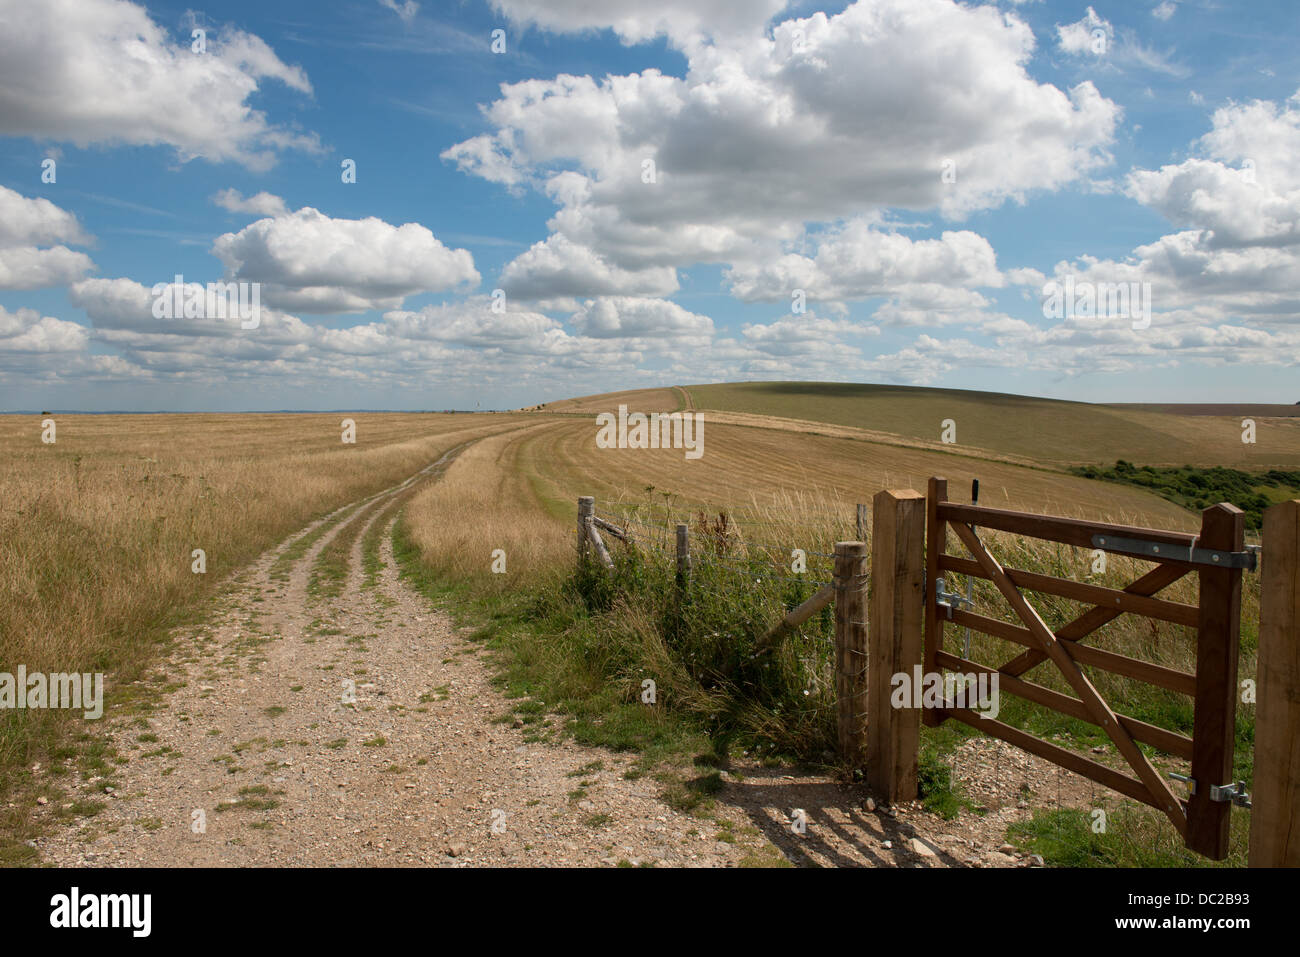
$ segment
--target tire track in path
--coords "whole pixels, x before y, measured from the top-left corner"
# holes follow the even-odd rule
[[[653,778],[625,779],[634,759],[574,744],[524,741],[525,731],[498,721],[511,704],[495,687],[477,646],[458,633],[449,618],[399,580],[390,535],[403,496],[440,477],[467,442],[397,486],[336,511],[263,556],[228,584],[206,624],[176,632],[170,656],[158,666],[150,707],[128,706],[106,714],[102,731],[124,761],[106,775],[80,778],[61,803],[66,814],[104,806],[51,831],[36,843],[43,862],[66,866],[321,866],[612,865],[619,863],[731,867],[771,846],[737,808],[721,807],[705,820],[664,806]],[[317,558],[339,534],[353,534],[347,571],[338,595],[312,594],[311,573]],[[384,522],[373,586],[367,588],[361,560],[367,529]],[[39,816],[59,813],[53,804],[37,809]]]

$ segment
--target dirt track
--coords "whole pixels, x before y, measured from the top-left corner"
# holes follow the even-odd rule
[[[231,580],[206,624],[176,633],[171,655],[158,669],[154,710],[108,713],[102,728],[125,760],[109,778],[82,778],[58,804],[71,813],[75,802],[102,801],[99,812],[51,827],[37,845],[43,862],[58,865],[144,866],[585,865],[732,866],[750,864],[909,866],[1009,865],[1016,861],[995,851],[1006,822],[999,817],[949,824],[907,807],[894,816],[864,810],[865,792],[821,778],[750,767],[733,768],[715,804],[703,815],[676,811],[661,802],[654,777],[623,778],[633,759],[568,743],[525,742],[524,731],[493,720],[510,710],[474,644],[397,576],[390,535],[396,497],[439,475],[454,452],[405,483],[315,523]],[[337,595],[311,587],[314,559],[352,521],[359,530]],[[368,581],[362,551],[365,530],[382,521],[378,567]],[[1019,783],[1010,776],[1002,783],[1012,816]],[[795,808],[806,811],[806,831],[790,827]],[[53,803],[36,811],[47,819],[60,809]],[[294,541],[312,543],[295,561]]]

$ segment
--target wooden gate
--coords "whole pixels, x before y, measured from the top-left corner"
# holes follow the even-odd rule
[[[925,723],[934,726],[951,717],[1165,813],[1192,850],[1217,860],[1227,856],[1231,802],[1245,800],[1232,781],[1242,569],[1254,567],[1255,553],[1244,548],[1244,515],[1237,507],[1225,503],[1204,510],[1200,534],[1129,527],[948,502],[946,479],[931,478],[927,496],[924,649],[925,671],[996,674],[1000,690],[1102,728],[1129,766],[1130,775],[974,711],[945,697],[945,707],[924,711]],[[1121,590],[1002,566],[980,539],[978,529],[989,529],[1148,560],[1156,566]],[[1123,613],[1192,627],[1197,633],[1195,673],[1189,673],[1088,645],[1089,636]],[[1117,712],[1098,692],[1081,666],[1098,669],[1190,696],[1194,702],[1193,736],[1189,737]],[[944,627],[948,622],[1023,646],[1026,650],[1001,665],[978,664],[944,649]],[[946,572],[992,581],[1021,623],[1013,624],[963,609],[964,598],[939,586]],[[1046,593],[1093,606],[1061,628],[1050,629],[1023,592]],[[1188,800],[1178,797],[1139,746],[1139,742],[1191,762]],[[1200,577],[1197,606],[1156,597],[1157,593],[1190,573]],[[1021,676],[1050,659],[1077,697],[1057,692]],[[946,554],[949,528],[974,559]]]

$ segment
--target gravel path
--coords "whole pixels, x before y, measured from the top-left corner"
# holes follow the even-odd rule
[[[44,863],[68,866],[615,866],[736,866],[742,864],[913,866],[1011,865],[1024,860],[997,852],[1001,830],[942,821],[913,807],[886,814],[866,803],[866,792],[823,778],[739,765],[723,775],[727,783],[706,813],[685,813],[664,805],[654,776],[623,778],[635,758],[571,743],[525,741],[526,729],[497,721],[512,705],[490,681],[490,670],[449,618],[399,580],[392,554],[390,504],[418,482],[435,480],[454,452],[407,482],[322,520],[259,559],[231,582],[207,623],[177,632],[171,654],[139,697],[153,707],[118,708],[100,726],[124,761],[105,776],[65,775],[67,796],[35,810],[50,826],[36,845]],[[332,598],[311,587],[313,560],[352,521],[360,523],[342,591]],[[381,568],[367,583],[361,545],[366,527],[382,519]],[[291,561],[294,541],[312,541],[301,557]],[[806,829],[791,827],[794,809],[805,811]],[[82,814],[91,801],[104,805],[96,814]]]

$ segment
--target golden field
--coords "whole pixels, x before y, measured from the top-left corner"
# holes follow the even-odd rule
[[[57,415],[57,443],[41,443],[41,416],[0,415],[0,671],[104,671],[110,689],[136,679],[162,651],[168,626],[201,613],[224,579],[310,522],[401,482],[457,446],[466,445],[440,478],[415,489],[405,502],[402,531],[433,575],[486,594],[523,589],[573,569],[577,496],[594,495],[599,513],[619,522],[630,519],[642,543],[667,547],[670,524],[726,511],[737,539],[757,548],[798,546],[810,550],[810,571],[822,576],[833,541],[855,536],[855,509],[883,488],[923,488],[931,475],[944,475],[954,500],[965,500],[971,479],[981,480],[981,504],[1167,528],[1196,529],[1198,516],[1144,490],[1078,478],[1062,470],[1067,463],[1128,457],[1145,464],[1142,448],[1177,461],[1240,466],[1300,462],[1300,420],[1267,420],[1260,448],[1243,453],[1227,423],[1157,412],[1022,400],[1020,420],[1006,397],[959,396],[957,447],[939,444],[937,418],[952,398],[919,389],[892,410],[875,395],[790,394],[741,386],[667,387],[558,401],[511,413],[437,414]],[[692,462],[679,450],[597,449],[595,414],[623,405],[640,412],[703,410],[704,456]],[[19,782],[23,765],[45,760],[64,734],[56,712],[0,714],[0,792]],[[1188,643],[1164,628],[1147,634],[1119,633],[1114,647],[1186,668]],[[1033,555],[1033,565],[1071,576],[1085,557],[1057,552]],[[509,573],[495,576],[489,568],[494,550],[504,550]],[[341,419],[356,420],[356,445],[341,442]],[[191,572],[193,549],[206,552],[207,574]],[[1247,588],[1245,618],[1255,614],[1256,593]],[[1192,601],[1185,582],[1174,597]]]

